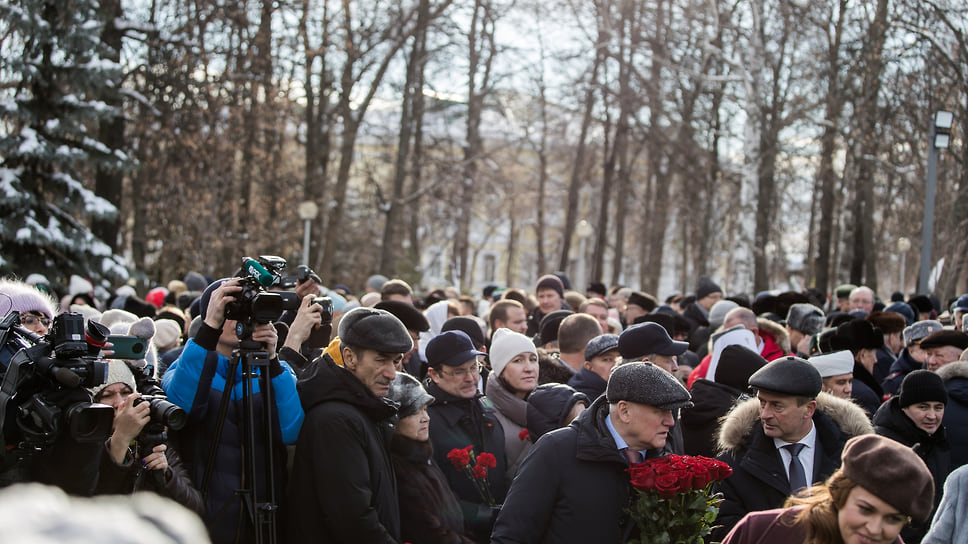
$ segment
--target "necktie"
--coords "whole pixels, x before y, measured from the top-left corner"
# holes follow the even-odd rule
[[[799,443],[789,444],[782,447],[789,451],[792,457],[789,466],[789,479],[791,486],[791,492],[795,493],[801,489],[806,488],[808,484],[804,468],[797,456],[806,445]]]
[[[641,463],[643,460],[642,454],[637,450],[632,450],[626,446],[620,450],[628,460],[630,465],[632,464]]]

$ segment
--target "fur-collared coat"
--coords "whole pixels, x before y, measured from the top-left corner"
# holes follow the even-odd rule
[[[956,468],[963,465],[968,464],[968,432],[964,432],[968,427],[968,361],[956,361],[941,366],[936,372],[943,379],[949,396],[949,400],[945,407],[943,422],[944,426],[949,430],[948,439],[951,450],[951,467]]]
[[[724,497],[717,523],[720,527],[712,533],[713,540],[720,540],[748,512],[779,508],[792,491],[779,453],[772,439],[766,436],[759,420],[759,399],[751,398],[736,405],[727,415],[720,428],[718,439],[719,454],[717,458],[729,464],[734,473],[717,487]],[[854,436],[873,433],[873,427],[862,409],[848,400],[821,392],[817,398],[817,408],[812,419],[817,430],[817,450],[811,482],[825,481],[840,465],[840,457],[845,441]]]

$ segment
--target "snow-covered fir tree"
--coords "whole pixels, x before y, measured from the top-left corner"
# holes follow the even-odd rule
[[[64,284],[71,273],[87,277],[98,283],[116,282],[129,277],[124,259],[90,231],[90,220],[118,214],[116,207],[90,190],[96,168],[125,169],[133,164],[124,151],[109,148],[97,138],[99,122],[123,114],[119,109],[108,105],[104,98],[118,94],[122,67],[107,59],[101,37],[104,26],[96,0],[0,0],[0,20],[4,20],[0,49],[0,198],[0,274],[14,274],[24,277],[33,272],[43,273],[55,284]]]

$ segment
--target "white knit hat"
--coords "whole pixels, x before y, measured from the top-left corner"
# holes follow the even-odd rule
[[[510,330],[506,328],[499,328],[492,336],[492,342],[489,351],[489,359],[491,367],[495,375],[499,377],[506,366],[514,357],[522,353],[532,353],[537,354],[536,348],[533,341],[524,335]]]
[[[850,350],[845,350],[821,355],[808,358],[808,362],[814,366],[823,378],[853,373],[854,363],[854,358]]]
[[[137,392],[134,376],[127,363],[121,360],[105,360],[108,364],[108,373],[107,378],[104,383],[96,386],[90,390],[95,397],[105,388],[116,383],[122,383],[131,388],[132,392]]]

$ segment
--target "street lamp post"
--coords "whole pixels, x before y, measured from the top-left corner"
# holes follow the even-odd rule
[[[304,222],[303,257],[302,264],[309,265],[309,252],[310,242],[311,224],[318,214],[318,207],[313,201],[303,201],[298,207],[298,215]]]
[[[903,294],[905,293],[905,279],[906,257],[907,252],[911,249],[911,241],[906,237],[900,237],[897,242],[897,248],[899,253],[900,263],[899,291]]]
[[[950,140],[950,132],[953,122],[953,112],[938,110],[935,114],[933,122],[930,128],[929,157],[927,170],[926,195],[922,232],[922,241],[918,293],[929,294],[929,278],[931,271],[931,255],[932,249],[937,170],[938,150],[948,148]]]
[[[581,219],[576,226],[576,233],[580,240],[579,271],[580,285],[582,289],[587,286],[588,280],[586,276],[587,265],[586,248],[587,239],[593,234],[594,229],[586,219]]]

